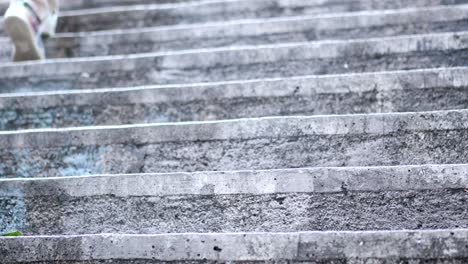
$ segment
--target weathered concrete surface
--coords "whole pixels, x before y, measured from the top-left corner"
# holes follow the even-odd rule
[[[467,162],[465,151],[468,146],[468,110],[393,114],[268,118],[210,122],[181,123],[104,127],[95,127],[64,129],[52,129],[0,132],[0,144],[4,147],[0,152],[1,165],[0,174],[4,177],[45,177],[110,173],[127,173],[216,170],[265,169],[317,166],[356,166],[422,164],[450,164]]]
[[[456,6],[435,7],[386,11],[330,14],[316,16],[288,17],[236,21],[180,26],[175,26],[88,33],[70,34],[62,34],[47,42],[47,58],[98,56],[149,52],[170,51],[186,49],[219,47],[223,46],[264,44],[307,41],[330,39],[350,39],[391,36],[407,34],[438,32],[453,32],[466,30],[468,25],[468,5],[458,5]],[[9,40],[5,38],[0,44],[5,47],[0,54],[0,60],[7,61],[11,59]]]
[[[28,234],[79,234],[107,232],[140,234],[175,233],[166,235],[107,235],[0,238],[0,261],[22,263],[116,263],[293,262],[328,263],[468,263],[467,231],[457,228],[468,228],[467,167],[468,161],[468,110],[415,113],[269,118],[222,121],[0,132],[0,230],[10,231],[18,229]],[[468,60],[468,32],[377,38],[390,35],[464,30],[466,7],[429,9],[426,5],[466,3],[466,0],[440,1],[387,1],[365,0],[269,1],[226,0],[221,3],[198,3],[111,8],[63,13],[61,30],[92,30],[225,20],[230,18],[310,15],[319,12],[351,11],[424,5],[422,10],[389,11],[378,18],[369,13],[300,18],[287,18],[275,25],[270,19],[257,27],[254,22],[233,22],[229,27],[208,25],[194,29],[184,26],[156,29],[166,33],[168,42],[158,53],[0,65],[0,87],[3,93],[11,91],[62,91],[31,105],[59,104],[56,96],[84,96],[78,109],[41,109],[63,112],[72,119],[92,121],[91,115],[81,117],[87,98],[106,106],[106,100],[87,95],[115,93],[122,97],[131,92],[162,89],[155,94],[173,98],[185,90],[193,90],[171,107],[183,113],[180,103],[189,103],[188,112],[217,101],[216,92],[230,103],[232,98],[253,99],[239,104],[255,105],[259,98],[278,98],[283,106],[296,105],[293,94],[302,94],[303,98],[322,102],[325,114],[333,109],[331,101],[335,99],[335,109],[356,111],[354,106],[372,102],[364,113],[374,112],[370,107],[393,111],[402,107],[436,109],[464,108],[466,83],[463,70]],[[208,49],[173,52],[166,47],[197,32]],[[181,232],[280,232],[332,230],[361,231],[380,228],[386,232],[191,234],[175,235]],[[307,40],[325,38],[347,39],[345,31],[370,39],[295,43],[307,29],[312,32]],[[310,22],[345,24],[351,27],[300,28]],[[224,34],[227,47],[217,48],[216,30]],[[254,89],[258,82],[277,85],[275,90]],[[133,175],[112,175],[62,178],[60,177],[97,174],[138,173]],[[254,31],[270,33],[271,42],[264,42],[265,36],[253,37]],[[138,85],[173,84],[187,83],[181,86],[133,87]],[[92,37],[117,36],[119,32],[99,32]],[[447,229],[443,231],[409,232],[404,229]],[[321,89],[300,89],[310,81]],[[312,77],[317,74],[365,73],[357,74]],[[15,99],[37,96],[37,94],[6,96]],[[238,47],[232,45],[265,43],[276,44]],[[117,96],[109,98],[115,102],[132,102]],[[433,67],[441,69],[407,72],[403,71]],[[194,95],[197,89],[208,94],[206,100],[201,95]],[[146,52],[139,47],[123,53]],[[146,106],[163,99],[148,98]],[[273,101],[265,102],[265,109],[277,104]],[[225,82],[187,85],[192,82]],[[77,97],[68,97],[68,108]],[[177,49],[193,48],[191,42]],[[228,171],[190,173],[203,170]],[[182,31],[171,39],[168,34]],[[231,172],[239,169],[260,171]],[[86,95],[80,95],[78,89],[85,89]],[[293,29],[302,30],[298,34],[289,32]],[[265,80],[250,80],[256,78],[278,78]],[[404,70],[396,73],[377,71]],[[265,31],[268,22],[273,31]],[[343,108],[337,108],[342,97]],[[308,169],[283,169],[313,167]]]
[[[437,0],[423,1],[421,0],[409,2],[397,1],[387,1],[361,0],[345,1],[341,0],[337,1],[318,1],[308,1],[319,7],[326,8],[341,12],[348,11],[354,11],[362,9],[392,9],[404,7],[422,7],[432,5],[451,5],[467,3],[465,0]],[[184,0],[74,0],[61,3],[61,10],[75,10],[92,8],[121,6],[142,5],[158,4],[191,3],[203,2],[207,3],[212,2],[226,3],[244,1],[246,0],[192,0],[188,1]],[[270,5],[276,2],[279,5],[283,7],[289,5],[293,7],[297,5],[297,2],[291,1],[263,0],[263,2],[269,1]],[[0,0],[0,9],[3,13],[8,5],[9,0]],[[259,0],[250,0],[253,1],[261,1]]]
[[[417,263],[465,263],[468,259],[466,247],[468,242],[468,233],[465,229],[437,231],[357,232],[333,232],[265,233],[189,234],[161,235],[112,235],[108,234],[81,236],[52,236],[24,237],[0,239],[1,249],[10,248],[15,250],[3,250],[5,263],[26,263],[36,261],[51,263],[101,263],[107,261],[114,263],[207,263],[231,262],[250,263],[304,263],[378,263],[395,264],[404,262]]]
[[[163,4],[147,1],[144,5],[116,6],[91,10],[68,11],[62,12],[58,26],[58,32],[74,32],[145,27],[178,24],[188,24],[212,21],[220,21],[259,17],[267,17],[290,16],[320,14],[334,12],[344,12],[364,10],[371,10],[392,9],[412,7],[422,7],[442,5],[467,4],[468,0],[416,0],[412,1],[400,0],[355,0],[351,1],[341,0],[310,1],[296,0],[206,0],[185,2],[179,1],[173,1]],[[76,6],[80,2],[71,1]]]
[[[435,109],[448,110],[468,108],[468,67],[434,69],[339,75],[313,76],[214,83],[150,86],[129,88],[101,89],[11,94],[0,95],[0,129],[8,130],[35,128],[130,124],[163,122],[202,121],[271,116],[344,114],[363,113],[428,111]]]
[[[102,196],[77,197],[55,196],[43,196],[32,199],[24,198],[2,197],[2,207],[6,206],[12,208],[5,211],[5,227],[10,227],[9,231],[19,229],[28,234],[82,234],[106,232],[117,233],[142,233],[213,232],[232,232],[255,231],[275,232],[321,230],[383,230],[468,228],[468,194],[461,189],[450,190],[400,191],[356,192],[327,194],[307,193],[296,193],[261,195],[227,195],[152,197],[138,196],[124,197]],[[21,211],[23,201],[26,211]]]
[[[468,193],[464,191],[468,186],[468,165],[428,165],[416,166],[346,168],[314,168],[261,171],[180,173],[166,174],[116,175],[66,178],[0,180],[0,231],[21,230],[28,235],[47,234],[76,234],[110,232],[129,233],[264,231],[347,230],[388,229],[416,229],[468,227]]]
[[[254,195],[296,193],[334,193],[425,190],[462,189],[468,187],[468,165],[462,164],[445,165],[418,165],[396,166],[362,167],[335,167],[237,171],[210,171],[186,173],[168,173],[93,175],[88,176],[24,179],[20,178],[10,179],[0,179],[0,196],[10,196],[24,198],[59,195],[74,197],[82,197],[106,195],[121,197],[138,196],[212,195],[225,195],[248,194]],[[17,190],[23,193],[18,195]]]
[[[117,6],[139,5],[143,4],[166,3],[184,2],[187,0],[75,0],[71,1],[66,1],[60,2],[60,10],[71,10],[102,7]],[[0,0],[0,14],[4,15],[3,14],[6,10],[10,1],[11,0]],[[191,0],[191,2],[196,1],[203,1],[201,0]]]
[[[467,0],[432,0],[428,1],[420,0],[408,2],[402,1],[394,1],[356,0],[350,1],[338,0],[340,1],[330,0],[325,1],[321,0],[315,0],[311,1],[307,1],[316,6],[316,12],[320,13],[326,10],[337,12],[351,11],[373,9],[392,9],[404,7],[422,7],[430,5],[451,5],[467,3]],[[190,3],[205,3],[216,2],[228,4],[232,2],[240,3],[245,0],[167,0],[74,0],[61,3],[61,10],[75,10],[91,8],[108,7],[122,6],[143,5],[159,4]],[[250,0],[250,2],[267,2],[266,6],[275,6],[284,8],[289,6],[293,10],[299,4],[305,4],[296,0],[294,1],[290,0],[286,1],[282,0]],[[10,0],[0,0],[0,13],[3,14],[7,7]]]
[[[259,0],[238,0],[236,1],[202,1],[190,3],[183,3],[164,6],[158,5],[151,5],[129,8],[113,8],[106,10],[100,10],[96,12],[71,12],[61,17],[59,28],[59,32],[73,32],[143,27],[178,24],[187,24],[212,21],[220,21],[259,17],[271,17],[316,14],[335,12],[345,12],[361,10],[392,9],[406,7],[424,7],[435,3],[439,5],[441,1],[430,2],[421,0],[408,2],[403,0],[383,1],[374,0],[334,1],[314,1],[292,0],[287,1],[275,0],[271,1]],[[458,0],[456,4],[468,3],[466,0]]]
[[[302,75],[376,71],[457,66],[465,66],[468,55],[468,33],[442,33],[436,34],[342,41],[325,41],[238,47],[231,47],[161,53],[155,53],[119,56],[51,60],[44,62],[9,63],[0,65],[0,87],[3,92],[15,91],[80,89],[89,88],[134,86],[139,85],[235,80],[271,77],[281,77]]]

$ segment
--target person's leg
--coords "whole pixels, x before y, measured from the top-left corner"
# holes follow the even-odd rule
[[[46,58],[42,42],[42,35],[52,35],[55,33],[55,29],[57,18],[58,5],[56,0],[11,0],[10,5],[4,16],[4,28],[11,38],[15,46],[15,53],[13,59],[14,61],[35,60]]]
[[[59,4],[58,0],[48,0],[49,6],[51,10],[51,11],[55,11],[58,10]]]
[[[49,4],[47,0],[25,0],[24,2],[26,2],[34,11],[37,16],[43,21],[49,16],[50,10]],[[23,2],[22,1],[19,1],[19,2]],[[18,0],[15,1],[17,1],[18,3]]]
[[[42,21],[41,34],[47,36],[52,36],[55,34],[55,30],[57,22],[58,14],[58,0],[26,0],[26,2],[30,4],[36,13]]]

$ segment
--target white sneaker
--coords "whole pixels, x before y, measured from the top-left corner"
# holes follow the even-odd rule
[[[4,27],[6,32],[7,32],[15,46],[15,52],[13,58],[14,61],[39,60],[46,58],[41,35],[41,28],[42,24],[40,20],[32,9],[26,2],[17,1],[12,3],[6,12],[4,18]]]

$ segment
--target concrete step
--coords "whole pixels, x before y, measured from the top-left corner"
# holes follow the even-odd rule
[[[133,235],[106,234],[77,236],[47,236],[4,238],[0,240],[0,248],[13,250],[3,250],[6,263],[155,263],[218,263],[222,262],[237,263],[369,263],[383,264],[416,263],[438,264],[443,263],[460,264],[468,262],[468,254],[466,248],[468,241],[468,231],[464,229],[452,229],[450,230],[406,231],[390,232],[386,231],[350,232],[312,232],[290,233],[247,233],[201,234]]]
[[[451,5],[468,3],[466,0],[433,0],[429,1],[419,0],[410,2],[385,0],[381,1],[369,0],[354,0],[350,1],[340,0],[309,0],[309,2],[317,7],[317,9],[328,10],[335,10],[340,12],[345,11],[351,11],[373,9],[391,9],[400,8],[406,6],[420,7],[438,5]],[[74,10],[96,8],[122,6],[142,5],[161,4],[188,3],[213,2],[224,2],[228,3],[234,1],[238,2],[247,0],[163,0],[75,0],[73,1],[62,1],[60,4],[61,10]],[[304,4],[297,0],[250,0],[250,2],[266,2],[273,7],[275,3],[280,7],[284,7],[288,5],[296,6],[302,4]],[[0,0],[0,13],[4,13],[10,0]]]
[[[369,166],[467,163],[468,159],[464,154],[468,144],[468,110],[432,112],[302,117],[281,117],[244,119],[227,121],[199,122],[76,128],[11,131],[0,132],[0,174],[2,178],[23,177],[46,177],[117,173],[134,173],[221,170],[268,169],[322,166]]]
[[[0,180],[0,231],[20,230],[27,235],[51,234],[130,233],[219,232],[285,232],[321,230],[379,230],[404,229],[468,228],[466,217],[468,213],[468,165],[427,165],[421,166],[330,168],[309,168],[282,170],[154,174],[93,176],[62,178]]]
[[[96,8],[61,12],[58,38],[47,45],[60,57],[84,55],[88,58],[58,59],[38,62],[0,63],[0,120],[13,129],[46,126],[61,127],[30,130],[0,131],[0,233],[21,229],[28,237],[0,238],[1,263],[203,263],[207,262],[380,263],[467,263],[468,229],[467,215],[468,183],[468,110],[446,110],[466,107],[468,46],[467,13],[468,0],[351,0],[200,0],[171,3],[118,0],[103,0],[98,9],[94,0],[80,0],[66,8]],[[12,52],[6,48],[0,50],[0,59]],[[68,127],[88,123],[90,127]],[[141,121],[162,123],[134,124]],[[227,118],[234,120],[209,121]]]
[[[357,72],[370,72],[390,70],[404,70],[421,68],[465,66],[467,60],[468,32],[462,32],[379,38],[375,39],[307,42],[253,46],[214,48],[208,49],[102,57],[51,60],[44,62],[7,63],[0,65],[0,86],[3,92],[79,89],[107,87],[118,87],[157,84],[205,82],[295,76],[300,75]]]
[[[58,26],[58,32],[75,32],[145,27],[165,25],[198,23],[202,22],[261,17],[292,16],[354,11],[367,10],[392,9],[410,7],[421,7],[441,5],[468,4],[468,0],[437,0],[433,1],[421,0],[410,1],[400,0],[356,0],[352,1],[338,0],[316,0],[312,1],[294,0],[205,0],[201,1],[179,2],[167,4],[154,3],[147,5],[117,6],[112,7],[62,12]]]
[[[94,8],[104,7],[121,6],[141,5],[148,4],[161,4],[172,3],[195,2],[200,2],[204,0],[142,0],[74,0],[72,1],[60,1],[60,10],[74,10]],[[10,0],[0,0],[0,11],[3,13],[7,8]],[[452,4],[456,3],[452,1],[453,3],[448,2],[447,4]]]
[[[125,88],[39,92],[0,95],[0,130],[8,130],[53,127],[136,124],[141,123],[218,120],[254,117],[296,115],[313,115],[400,112],[463,109],[468,108],[468,67],[449,68],[356,74],[313,76],[226,82],[135,87]]]
[[[103,7],[117,6],[139,5],[143,4],[166,3],[185,2],[188,0],[75,0],[71,1],[60,1],[60,10],[70,10],[83,9]],[[8,7],[10,0],[0,0],[0,13],[3,14]],[[198,0],[191,0],[196,1]]]
[[[386,11],[343,13],[330,15],[289,17],[235,21],[227,22],[163,27],[74,34],[61,34],[47,43],[48,58],[96,56],[167,51],[200,48],[208,48],[235,45],[250,45],[306,41],[329,39],[350,39],[392,36],[406,34],[441,32],[453,32],[466,30],[468,25],[468,5],[448,6]],[[11,60],[13,47],[5,37],[0,43],[5,48],[0,54],[0,60],[7,61]]]
[[[280,0],[248,0],[214,1],[199,1],[188,3],[161,5],[148,5],[84,11],[73,11],[61,17],[58,30],[62,32],[74,32],[132,28],[179,24],[187,24],[212,21],[221,21],[247,18],[318,14],[334,12],[343,12],[363,10],[386,9],[409,7],[422,7],[427,6],[427,1],[420,0],[413,3],[402,0],[385,1],[373,0],[336,1],[332,0],[311,1],[293,0],[286,1]],[[458,0],[456,4],[464,3],[468,4],[468,0]],[[447,3],[453,4],[453,0]],[[434,1],[439,3],[442,1]]]

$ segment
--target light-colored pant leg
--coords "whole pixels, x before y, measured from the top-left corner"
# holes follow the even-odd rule
[[[57,2],[60,0],[26,0],[26,1],[34,10],[41,20],[43,20],[49,16],[52,13],[58,12],[59,3]],[[18,1],[24,1],[22,0],[11,0],[10,3],[12,3]]]

